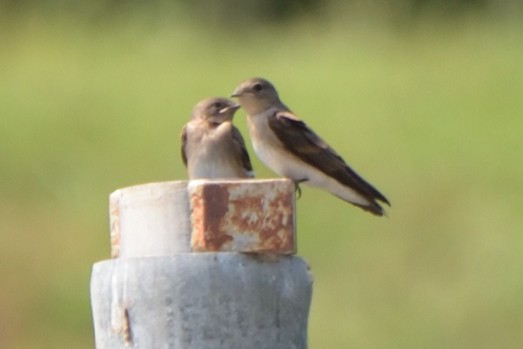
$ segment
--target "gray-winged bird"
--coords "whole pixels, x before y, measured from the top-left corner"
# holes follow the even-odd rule
[[[183,128],[181,137],[182,141],[182,159],[187,168],[189,179],[215,179],[248,178],[254,177],[252,166],[244,141],[239,131],[232,123],[233,115],[240,106],[228,99],[212,97],[203,100],[194,107],[191,119]]]
[[[253,148],[260,159],[277,174],[294,180],[297,185],[302,182],[321,188],[346,201],[376,215],[381,216],[385,213],[378,200],[390,206],[389,201],[376,189],[361,177],[322,139],[282,103],[274,86],[267,80],[260,78],[254,78],[245,81],[236,88],[231,97],[238,98],[240,105],[245,109]]]

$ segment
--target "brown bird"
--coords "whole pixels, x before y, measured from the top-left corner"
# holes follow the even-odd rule
[[[254,177],[252,166],[244,141],[239,131],[232,123],[233,115],[240,106],[228,99],[211,97],[203,100],[194,107],[191,119],[183,128],[181,136],[182,142],[181,154],[183,161],[187,168],[189,179],[215,179],[238,178],[250,178]]]
[[[340,155],[335,152],[332,148],[282,103],[274,86],[268,81],[262,78],[254,78],[243,82],[233,92],[232,97],[237,97],[241,106],[246,110],[249,129],[253,147],[259,158],[277,174],[294,180],[297,185],[302,182],[321,188],[346,201],[376,215],[383,216],[384,210],[378,202],[378,200],[390,206],[389,201],[381,193],[349,167]]]

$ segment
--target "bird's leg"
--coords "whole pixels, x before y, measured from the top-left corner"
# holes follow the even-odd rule
[[[294,182],[295,186],[295,191],[297,199],[301,198],[302,190],[301,192],[301,187],[298,185],[302,182],[306,181],[308,179],[303,179],[299,180],[295,180]]]
[[[301,196],[302,192],[300,186],[299,187],[299,182],[294,182],[295,184],[295,191],[296,197],[297,199],[301,198]]]

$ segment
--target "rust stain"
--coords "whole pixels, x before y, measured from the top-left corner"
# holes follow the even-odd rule
[[[205,244],[204,228],[203,213],[204,209],[203,204],[203,200],[201,196],[198,192],[194,192],[191,196],[191,220],[192,224],[191,245],[193,250],[200,250]]]
[[[127,307],[124,310],[124,316],[122,328],[122,335],[124,342],[125,347],[132,347],[133,345],[133,337],[131,327],[129,311]]]
[[[283,254],[292,254],[296,252],[296,244],[294,228],[294,187],[283,181],[279,180],[272,182],[251,183],[239,182],[204,183],[191,194],[191,201],[193,220],[193,231],[192,242],[193,250],[202,251],[224,251],[261,252]]]
[[[294,218],[293,199],[292,192],[289,192],[277,185],[272,185],[268,190],[266,184],[263,189],[256,192],[251,191],[247,197],[242,197],[238,200],[232,203],[234,208],[230,210],[236,213],[229,217],[229,227],[239,235],[250,235],[254,243],[244,247],[248,250],[257,251],[295,253],[294,224]],[[271,191],[273,195],[267,195],[267,191]]]
[[[293,229],[294,225],[294,215],[292,202],[292,198],[287,191],[279,191],[274,200],[269,201],[269,214],[265,216],[264,223],[259,232],[261,239],[264,243],[262,247],[263,250],[272,251],[289,251],[294,252],[295,248],[294,233]]]
[[[198,217],[197,222],[193,222],[193,249],[203,249],[211,251],[216,251],[223,250],[225,245],[233,239],[223,228],[222,222],[228,211],[229,194],[226,185],[209,183],[200,187],[201,191],[199,194],[193,207],[193,215]]]

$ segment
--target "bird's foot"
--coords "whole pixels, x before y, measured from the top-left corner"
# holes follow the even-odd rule
[[[301,198],[302,192],[301,188],[299,184],[302,182],[307,181],[305,180],[296,180],[298,181],[294,181],[295,187],[295,191],[296,197],[297,199]]]
[[[297,199],[301,198],[302,193],[301,189],[299,185],[299,183],[295,183],[295,191],[296,197]]]

